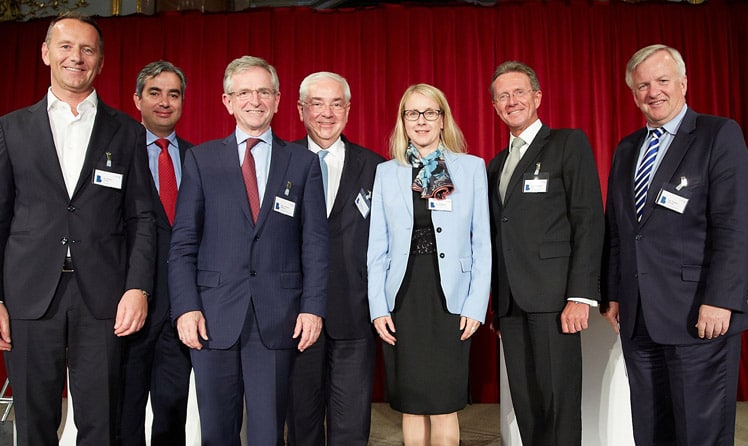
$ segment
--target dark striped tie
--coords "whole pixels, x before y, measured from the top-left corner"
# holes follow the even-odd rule
[[[647,193],[654,164],[660,145],[660,138],[663,134],[663,130],[659,128],[651,130],[651,138],[645,153],[637,170],[634,180],[634,190],[637,221],[640,221],[642,216],[647,197]]]

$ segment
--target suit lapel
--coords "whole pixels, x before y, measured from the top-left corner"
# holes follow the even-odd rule
[[[72,199],[76,198],[80,191],[92,181],[92,174],[97,162],[108,148],[113,136],[117,131],[119,127],[119,123],[111,116],[111,109],[99,100],[98,108],[88,147],[86,153],[80,175]],[[113,159],[113,166],[122,165],[122,160]]]
[[[676,170],[691,146],[695,136],[693,132],[695,125],[696,113],[689,109],[684,117],[678,130],[666,152],[650,183],[643,215],[642,216],[641,224],[644,224],[651,214],[654,207],[656,198],[660,191],[663,184],[671,180]]]
[[[273,134],[273,143],[271,149],[270,167],[259,216],[257,222],[257,231],[263,225],[272,210],[275,196],[275,192],[281,189],[286,178],[286,173],[291,156],[290,152],[282,147],[280,141]],[[301,212],[298,208],[295,212]]]
[[[412,165],[402,165],[401,163],[397,162],[395,166],[396,172],[395,171],[396,179],[396,188],[400,196],[404,203],[406,209],[408,210],[411,221],[413,217],[413,199],[412,195],[413,191],[411,187],[413,182],[412,173]]]
[[[220,148],[218,155],[220,159],[220,165],[226,172],[225,179],[228,184],[227,191],[239,205],[242,211],[251,224],[253,223],[246,191],[238,155],[238,146],[234,132],[222,141],[223,145]]]
[[[56,190],[63,196],[66,201],[69,199],[63,176],[59,158],[56,149],[47,110],[47,102],[46,98],[29,108],[31,114],[29,124],[29,129],[37,129],[37,138],[36,143],[40,151],[45,152],[38,158],[41,160],[39,167],[42,172],[46,172],[49,177],[53,178],[55,183],[59,186]]]
[[[518,163],[513,173],[507,186],[504,202],[507,203],[509,202],[513,193],[519,190],[517,186],[522,180],[524,174],[530,165],[535,162],[545,146],[550,136],[550,129],[544,124]]]

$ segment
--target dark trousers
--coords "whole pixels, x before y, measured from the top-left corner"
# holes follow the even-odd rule
[[[318,341],[314,345],[303,352],[297,354],[292,375],[288,417],[288,446],[367,446],[370,430],[372,383],[376,352],[374,333],[362,339],[331,339],[324,329]],[[327,430],[327,443],[325,443],[325,419]]]
[[[73,399],[74,418],[78,433],[77,445],[104,446],[114,444],[116,414],[118,406],[121,352],[121,342],[113,333],[114,319],[95,319],[83,302],[73,273],[63,273],[51,305],[43,317],[35,320],[11,319],[13,350],[5,353],[7,369],[13,392],[18,446],[54,446],[58,445],[57,430],[61,421],[61,404],[67,369],[70,378],[69,392]]]
[[[239,446],[244,402],[247,410],[247,444],[251,446],[282,446],[284,422],[287,409],[288,390],[295,349],[269,350],[262,342],[251,304],[238,344],[226,350],[212,349],[190,350],[195,378],[203,446]]]
[[[509,314],[499,320],[506,362],[507,374],[512,400],[523,446],[572,446],[581,444],[581,392],[582,370],[581,343],[579,334],[562,334],[560,324],[560,313],[526,313],[513,304]]]
[[[150,435],[151,445],[156,446],[185,445],[185,429],[191,367],[189,351],[178,338],[178,332],[168,318],[161,321],[147,321],[142,330],[125,338],[124,347],[122,405],[119,432],[121,446],[142,446],[146,445],[145,415],[148,398],[150,392],[153,421]]]
[[[630,387],[633,429],[635,442],[639,445],[718,446],[734,445],[737,386],[741,341],[741,335],[724,336],[687,345],[668,345],[655,343],[650,337],[643,316],[639,312],[633,339],[622,336],[622,345]]]

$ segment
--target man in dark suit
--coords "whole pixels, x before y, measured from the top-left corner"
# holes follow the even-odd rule
[[[488,167],[494,263],[492,286],[494,325],[503,342],[509,385],[522,441],[525,446],[571,446],[581,444],[581,392],[582,366],[580,332],[588,327],[589,306],[597,306],[604,223],[599,181],[592,150],[584,132],[573,129],[550,129],[541,123],[537,114],[542,95],[537,77],[532,67],[510,60],[496,69],[491,86],[494,109],[510,129],[510,149],[498,153]]]
[[[278,79],[275,69],[261,58],[245,56],[231,62],[225,70],[223,103],[236,120],[236,130],[226,138],[205,143],[189,150],[185,160],[169,259],[169,284],[173,317],[176,321],[180,339],[190,348],[196,383],[203,444],[239,445],[243,395],[247,410],[247,444],[282,445],[290,374],[296,349],[303,351],[313,344],[319,336],[326,307],[328,267],[328,233],[320,165],[317,157],[301,146],[283,141],[272,133],[270,123],[278,108],[280,96]]]
[[[121,445],[146,445],[145,412],[150,391],[153,419],[150,436],[150,445],[185,445],[185,429],[191,367],[188,349],[179,341],[177,331],[169,315],[169,300],[167,280],[167,264],[178,186],[181,179],[181,166],[187,149],[193,145],[176,136],[174,128],[181,117],[186,83],[183,72],[168,61],[156,61],[145,66],[138,75],[133,99],[142,116],[142,123],[146,130],[146,144],[152,183],[151,191],[157,230],[157,247],[156,280],[145,325],[141,331],[126,338],[123,363],[123,387],[119,431]]]
[[[155,232],[150,196],[143,128],[128,116],[101,103],[92,85],[103,65],[103,44],[100,30],[92,20],[79,16],[65,16],[53,19],[41,50],[43,62],[50,67],[51,85],[43,101],[0,118],[0,263],[3,272],[0,287],[6,305],[0,305],[0,348],[10,349],[12,325],[12,349],[4,354],[13,391],[19,445],[58,445],[57,430],[61,420],[61,398],[68,366],[79,445],[112,445],[120,388],[121,338],[141,329],[147,314],[147,297],[152,287],[155,250]]]
[[[288,418],[289,446],[312,446],[337,445],[344,446],[367,445],[369,437],[373,372],[375,360],[375,336],[369,318],[366,265],[366,249],[368,242],[370,197],[377,165],[384,161],[383,157],[348,141],[342,134],[348,119],[351,94],[347,81],[337,73],[318,72],[305,77],[300,86],[298,107],[299,115],[307,130],[307,137],[296,142],[319,156],[326,196],[330,249],[327,312],[324,329],[317,343],[297,355],[292,376]],[[325,440],[325,425],[327,429],[327,444]]]
[[[616,150],[611,168],[606,211],[606,300],[610,301],[605,315],[617,332],[619,325],[630,387],[634,438],[638,445],[732,445],[734,441],[735,408],[741,341],[740,332],[746,328],[746,309],[748,234],[748,153],[741,129],[733,120],[695,113],[686,104],[687,77],[685,64],[678,50],[662,45],[651,45],[636,52],[626,66],[626,81],[648,125],[621,140]]]

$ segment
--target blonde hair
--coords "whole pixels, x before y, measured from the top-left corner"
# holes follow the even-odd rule
[[[445,95],[442,91],[431,85],[422,83],[413,85],[407,88],[402,97],[399,105],[396,124],[390,136],[389,142],[390,156],[403,164],[407,164],[406,153],[410,142],[405,129],[403,114],[406,102],[411,95],[417,93],[433,100],[441,111],[443,122],[443,128],[440,135],[440,140],[446,150],[456,153],[467,153],[467,146],[462,132],[454,119]]]

